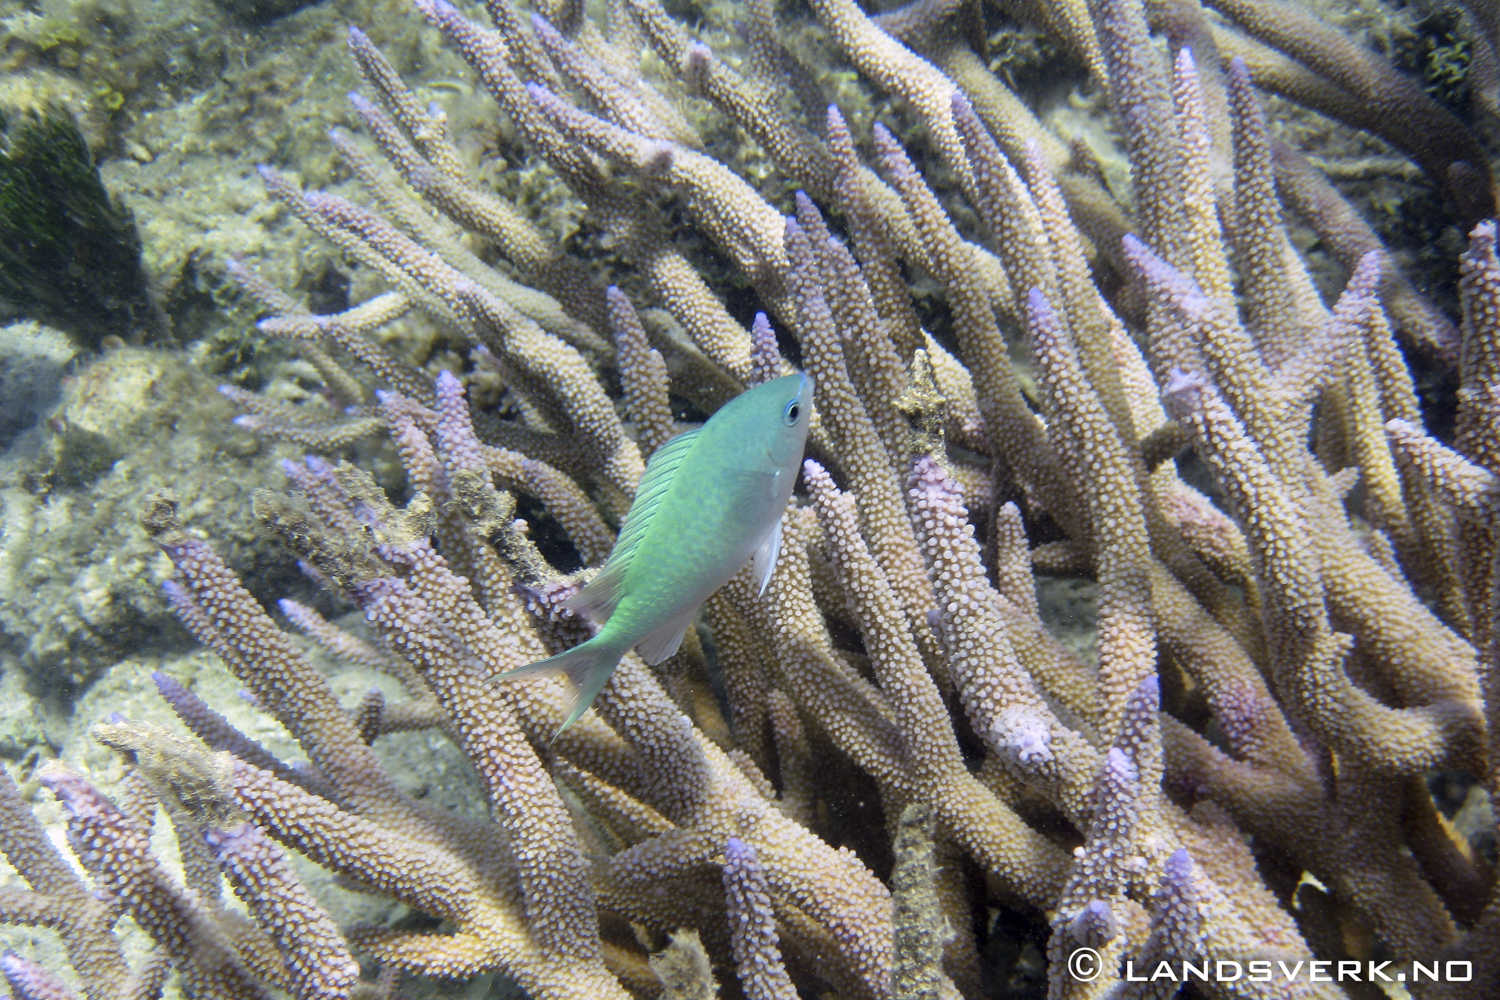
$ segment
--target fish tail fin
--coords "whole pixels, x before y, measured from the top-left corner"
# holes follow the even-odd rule
[[[511,680],[524,677],[547,676],[565,677],[568,681],[568,715],[553,739],[558,737],[581,717],[607,682],[626,651],[601,640],[601,635],[552,657],[517,668],[495,676],[495,680]]]

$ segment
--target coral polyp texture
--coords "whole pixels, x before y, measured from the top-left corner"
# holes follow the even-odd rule
[[[1489,172],[1479,140],[1411,81],[1333,28],[1278,0],[1143,6],[1140,0],[1059,0],[1027,9],[1107,96],[1129,169],[1128,198],[1083,146],[1062,143],[974,50],[975,5],[926,0],[872,17],[850,0],[809,0],[822,40],[854,71],[830,75],[807,62],[806,29],[761,0],[738,7],[735,37],[696,34],[656,0],[517,9],[489,0],[487,25],[441,0],[414,2],[463,56],[538,170],[566,186],[600,237],[593,256],[572,255],[537,219],[481,182],[440,106],[424,105],[363,31],[347,36],[367,89],[351,100],[366,137],[330,135],[368,202],[304,188],[284,169],[261,169],[268,193],[386,287],[340,313],[317,314],[239,259],[228,268],[324,388],[300,403],[225,386],[253,433],[299,446],[284,490],[256,493],[254,514],[325,590],[326,606],[260,607],[167,490],[152,497],[141,522],[176,567],[166,595],[177,616],[302,747],[306,762],[281,760],[166,672],[155,683],[192,736],[116,716],[93,731],[126,768],[113,800],[63,763],[37,773],[66,815],[72,867],[7,776],[0,776],[0,847],[30,887],[0,893],[0,919],[54,929],[76,977],[11,954],[0,965],[16,996],[132,1000],[163,995],[320,1000],[401,996],[409,978],[509,977],[535,1000],[710,996],[860,1000],[1042,995],[1058,1000],[1166,996],[1367,998],[1398,977],[1417,1000],[1500,995],[1500,911],[1491,859],[1459,833],[1428,787],[1434,772],[1495,792],[1500,680],[1495,524],[1500,468],[1500,274]],[[816,380],[815,414],[799,491],[782,516],[780,557],[763,593],[749,566],[709,599],[678,652],[654,670],[630,652],[581,721],[559,733],[571,701],[562,678],[495,678],[574,646],[595,631],[567,605],[607,557],[652,452],[742,389],[799,369]],[[1267,118],[1267,92],[1385,137],[1420,168],[1468,231],[1456,324],[1409,279],[1372,229]],[[489,815],[451,813],[403,789],[371,747],[384,734],[424,728],[453,741],[478,774]],[[293,852],[421,918],[340,926],[291,862]],[[1038,584],[1065,576],[1097,585],[1094,651],[1060,641]],[[308,649],[389,674],[405,693],[343,707]],[[1459,384],[1453,431],[1429,434],[1410,358]],[[429,322],[454,344],[443,371],[403,351],[400,329]],[[405,486],[389,490],[348,458],[375,442],[399,457]],[[155,944],[128,963],[115,929],[128,916]],[[715,275],[766,310],[743,326]],[[152,829],[170,822],[181,869],[159,858]],[[1311,264],[1347,277],[1332,301],[1321,297]],[[720,160],[709,127],[756,144]],[[324,617],[331,608],[363,614],[358,633]],[[1012,958],[1031,939],[1034,979]]]

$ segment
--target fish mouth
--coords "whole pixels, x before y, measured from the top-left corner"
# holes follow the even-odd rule
[[[815,383],[813,377],[804,372],[800,374],[801,381],[799,394],[802,399],[810,401],[813,396],[815,388]]]

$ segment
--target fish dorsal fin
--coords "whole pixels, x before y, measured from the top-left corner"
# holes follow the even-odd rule
[[[661,446],[652,454],[638,486],[636,496],[627,515],[610,556],[599,574],[564,606],[600,624],[607,619],[619,602],[625,577],[635,551],[644,539],[656,509],[669,491],[678,468],[701,432],[700,428],[679,435]]]
[[[697,610],[696,607],[683,616],[666,622],[641,639],[635,647],[637,652],[647,664],[654,666],[664,661],[677,652],[688,628],[694,619]]]
[[[764,594],[776,564],[781,546],[781,521],[779,518],[757,548],[753,556],[752,571],[757,588],[757,596]]]

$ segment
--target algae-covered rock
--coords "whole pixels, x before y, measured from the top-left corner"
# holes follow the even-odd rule
[[[153,302],[141,258],[141,243],[131,212],[106,190],[84,139],[69,111],[59,106],[23,107],[0,105],[0,305],[66,330],[84,344],[96,347],[104,337],[115,336],[138,341],[166,336],[165,317]]]
[[[137,524],[143,498],[167,486],[177,491],[189,528],[208,538],[262,600],[306,594],[307,586],[291,559],[260,531],[250,512],[250,495],[257,487],[279,485],[285,480],[275,462],[280,455],[231,423],[236,412],[181,354],[123,347],[107,353],[66,382],[63,400],[46,420],[41,445],[0,462],[0,647],[16,657],[41,690],[75,691],[121,657],[186,647],[191,641],[167,609],[160,588],[172,568]]]
[[[238,20],[250,24],[262,24],[291,13],[309,5],[313,0],[217,0],[219,6]]]
[[[79,352],[78,347],[63,333],[32,321],[21,321],[0,328],[0,450],[7,448],[18,435],[33,427],[41,416],[56,404],[61,394],[63,376],[67,365]]]

